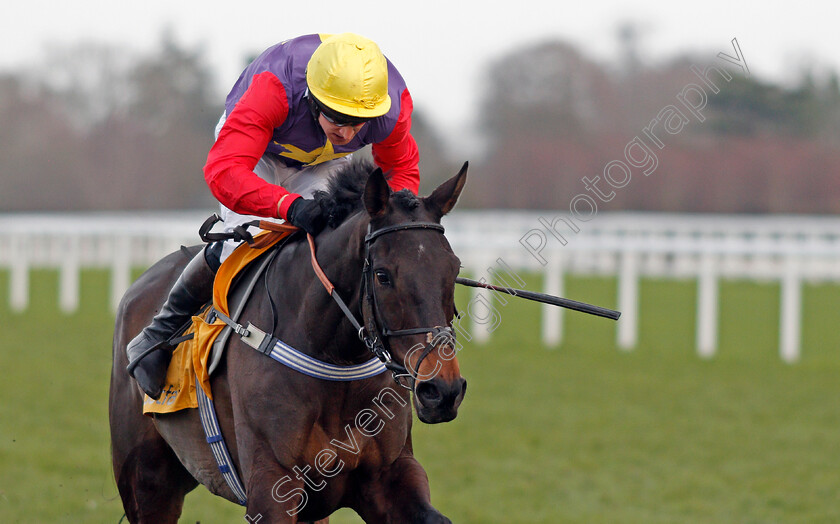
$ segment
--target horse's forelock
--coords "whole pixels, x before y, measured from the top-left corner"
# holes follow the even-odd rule
[[[392,200],[400,209],[407,211],[412,211],[418,208],[421,202],[416,195],[407,189],[404,189],[397,192],[393,195]]]

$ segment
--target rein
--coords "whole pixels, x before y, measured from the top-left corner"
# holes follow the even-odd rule
[[[369,248],[375,240],[384,235],[404,230],[419,229],[437,231],[443,234],[445,230],[440,224],[428,222],[415,222],[395,225],[372,231],[370,223],[364,241],[365,248],[362,284],[363,288],[363,319],[366,325],[362,326],[337,292],[317,261],[314,239],[311,235],[307,234],[311,255],[311,262],[316,275],[352,325],[365,345],[392,373],[394,380],[402,387],[411,390],[414,386],[406,386],[400,379],[407,378],[414,384],[422,362],[441,341],[454,339],[453,328],[446,326],[422,327],[394,330],[388,328],[382,319],[373,284],[372,257]],[[402,364],[395,362],[383,342],[383,338],[421,334],[425,333],[431,335],[417,362],[414,375]],[[265,224],[269,228],[273,228],[272,224]]]
[[[378,307],[372,279],[372,260],[369,247],[378,236],[409,229],[429,229],[443,233],[445,228],[435,223],[409,223],[384,228],[371,233],[369,223],[365,243],[365,258],[362,283],[364,287],[363,318],[367,320],[367,327],[362,326],[341,298],[317,261],[314,238],[307,233],[313,271],[357,331],[359,337],[376,357],[364,364],[346,367],[331,365],[314,359],[289,347],[271,335],[260,330],[251,324],[245,327],[218,311],[213,312],[237,333],[245,343],[285,365],[314,377],[330,380],[352,380],[373,377],[384,371],[381,366],[391,371],[395,382],[406,389],[412,390],[417,378],[417,372],[413,376],[406,367],[394,361],[382,341],[383,337],[388,337],[427,333],[428,342],[417,362],[418,371],[422,362],[445,336],[444,342],[454,340],[454,334],[451,327],[414,328],[397,330],[390,330],[377,320]],[[196,392],[201,423],[208,443],[224,480],[241,505],[247,505],[247,496],[223,437],[212,399],[208,397],[200,383],[196,379]],[[265,241],[265,237],[299,229],[288,224],[279,224],[266,221],[257,221],[248,223],[271,232],[255,241],[244,228],[233,233],[239,239],[244,240],[253,246]],[[229,233],[213,234],[208,231],[218,219],[214,214],[202,227],[201,236],[206,241],[230,239]],[[401,380],[406,376],[412,385],[406,386]]]
[[[364,242],[364,263],[362,273],[362,318],[364,326],[359,322],[343,300],[317,261],[315,244],[312,235],[307,234],[312,267],[317,277],[357,332],[359,338],[371,353],[391,372],[395,382],[406,389],[413,390],[413,383],[417,380],[420,365],[437,345],[455,340],[454,330],[448,326],[420,327],[394,330],[385,325],[375,293],[372,257],[370,248],[374,241],[382,236],[401,231],[416,229],[436,231],[443,234],[445,230],[441,224],[429,222],[413,222],[389,226],[373,231],[369,223]],[[427,343],[419,357],[414,374],[403,364],[395,362],[382,340],[391,337],[407,336],[427,333]],[[239,231],[234,231],[234,240],[244,240],[254,247],[265,245],[273,235],[300,230],[289,224],[261,220],[250,222],[244,225],[258,227],[270,233],[255,240],[244,227]],[[227,323],[250,345],[267,354],[276,342],[272,337],[251,325],[244,327],[220,315],[218,316]],[[200,237],[207,242],[232,238],[232,233],[210,233],[210,228],[219,218],[214,214],[201,226]],[[408,386],[402,382],[403,377],[409,379],[412,385]]]

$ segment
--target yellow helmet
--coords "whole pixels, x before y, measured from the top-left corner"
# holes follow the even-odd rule
[[[306,77],[309,90],[316,99],[324,105],[342,114],[362,118],[373,118],[386,114],[391,107],[391,100],[388,94],[388,68],[386,60],[376,43],[364,37],[351,33],[344,33],[336,35],[325,35],[308,62]]]

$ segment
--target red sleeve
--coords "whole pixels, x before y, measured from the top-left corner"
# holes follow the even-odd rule
[[[263,155],[275,129],[284,122],[288,114],[288,104],[285,88],[276,76],[269,72],[264,72],[254,76],[252,83],[227,117],[209,154],[204,169],[205,178],[213,195],[225,206],[237,213],[267,217],[279,217],[284,218],[289,205],[298,195],[291,194],[282,187],[265,181],[252,171]]]
[[[415,141],[410,132],[413,103],[409,91],[405,89],[400,98],[400,111],[396,125],[389,136],[384,140],[372,145],[372,152],[375,163],[385,172],[392,173],[388,183],[395,192],[405,188],[417,194],[419,190],[419,152]]]

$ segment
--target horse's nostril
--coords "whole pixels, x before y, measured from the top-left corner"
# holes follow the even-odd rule
[[[416,393],[424,405],[432,405],[440,402],[442,398],[441,392],[439,390],[435,385],[429,382],[422,382],[416,386]]]

